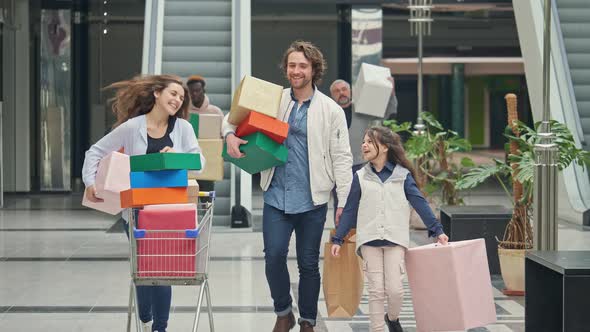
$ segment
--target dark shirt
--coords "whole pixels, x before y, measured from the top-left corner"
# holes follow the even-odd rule
[[[165,134],[160,138],[152,138],[148,133],[147,137],[148,141],[146,153],[147,154],[160,152],[164,147],[168,146],[172,148],[173,147],[173,143],[170,137],[170,133],[171,133],[174,127],[176,121],[176,117],[170,115],[168,122],[168,126]]]
[[[351,126],[352,116],[352,106],[347,106],[349,107],[343,108],[345,114],[347,126],[347,127],[349,130]]]
[[[404,183],[404,191],[407,199],[411,205],[422,219],[427,228],[430,237],[437,237],[443,233],[442,224],[437,220],[428,203],[423,196],[411,174],[408,174]],[[336,230],[336,235],[332,238],[332,242],[336,244],[342,244],[342,240],[352,227],[356,225],[359,205],[361,197],[361,189],[358,177],[358,173],[354,173],[353,179],[349,195],[342,214],[340,218],[340,222]],[[378,173],[371,165],[370,169],[377,175],[383,183],[392,175],[395,164],[387,162],[382,170]],[[375,240],[364,244],[371,246],[390,246],[395,244],[385,240]]]

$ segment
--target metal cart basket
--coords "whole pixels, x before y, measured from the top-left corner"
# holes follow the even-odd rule
[[[131,330],[131,316],[134,311],[137,331],[141,331],[141,324],[137,302],[137,294],[135,286],[159,286],[163,285],[178,286],[199,286],[199,290],[195,316],[192,331],[197,332],[203,296],[206,296],[207,307],[210,327],[210,332],[214,330],[210,291],[208,278],[209,248],[213,215],[215,192],[199,192],[199,197],[208,197],[210,202],[197,202],[198,227],[194,229],[137,229],[139,209],[133,208],[129,222],[131,281],[130,285],[127,326],[127,332]]]

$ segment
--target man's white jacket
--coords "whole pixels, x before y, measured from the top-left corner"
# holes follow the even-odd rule
[[[338,207],[344,207],[349,193],[352,181],[352,156],[350,148],[349,138],[345,115],[340,106],[330,98],[316,89],[307,112],[307,121],[309,169],[312,198],[314,205],[320,205],[328,202],[332,188],[336,185],[338,200]],[[284,89],[278,114],[277,119],[287,122],[295,102],[291,99],[291,88]],[[274,167],[261,172],[261,188],[265,191],[269,188],[274,172]],[[223,123],[223,130],[224,138],[228,133],[235,132],[236,127],[228,122],[228,115],[225,115]]]

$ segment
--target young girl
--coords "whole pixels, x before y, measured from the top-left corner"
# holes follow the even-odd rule
[[[356,222],[357,236],[357,254],[362,257],[364,270],[368,280],[370,328],[372,332],[383,332],[386,324],[390,332],[403,332],[399,319],[403,298],[403,288],[402,281],[405,273],[404,262],[405,251],[409,246],[409,222],[411,206],[417,211],[429,230],[429,236],[436,236],[439,243],[446,244],[448,239],[416,184],[413,167],[406,157],[399,136],[386,127],[371,127],[366,131],[362,146],[363,159],[369,162],[354,175],[351,190],[332,241],[332,255],[338,256],[343,239]],[[385,315],[384,302],[387,297],[388,309]]]
[[[179,77],[168,75],[157,75],[155,76],[138,77],[113,84],[106,88],[112,88],[117,90],[112,106],[114,112],[117,116],[117,120],[112,131],[90,147],[86,154],[82,172],[84,182],[86,187],[85,194],[88,200],[95,202],[101,201],[96,195],[96,190],[94,184],[99,161],[109,153],[123,149],[127,155],[139,155],[151,153],[168,152],[200,153],[200,149],[191,124],[185,120],[188,113],[189,102],[188,91]],[[171,286],[137,286],[139,315],[143,325],[143,332],[155,331],[165,332],[167,325],[171,303]],[[122,217],[128,222],[129,210],[125,210]],[[203,166],[205,161],[201,153],[201,162]],[[149,326],[153,317],[153,326]]]

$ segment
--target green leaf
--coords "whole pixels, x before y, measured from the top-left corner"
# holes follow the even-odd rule
[[[410,128],[411,130],[412,124],[409,122],[404,122],[400,124],[395,120],[383,120],[383,125],[390,128],[393,132],[397,133],[402,132],[411,132]]]
[[[435,176],[435,179],[438,181],[443,181],[448,179],[449,177],[449,173],[444,171],[439,173]]]
[[[430,195],[439,190],[439,185],[436,184],[431,182],[427,182],[423,189],[428,195]]]
[[[409,139],[404,146],[407,154],[408,158],[413,159],[419,158],[427,155],[432,149],[432,145],[429,141],[427,136],[421,135],[419,136],[413,136]]]
[[[466,139],[457,137],[453,137],[455,138],[452,138],[447,141],[450,149],[452,150],[452,152],[458,151],[462,151],[466,152],[472,150],[472,146],[470,142]]]
[[[461,190],[470,189],[474,188],[485,181],[489,178],[496,175],[505,175],[509,170],[511,168],[504,164],[500,164],[496,163],[495,165],[483,165],[473,168],[459,179],[456,184],[456,189]]]
[[[535,165],[533,153],[529,151],[519,156],[514,156],[513,160],[519,160],[516,162],[517,168],[517,173],[514,179],[515,179],[523,184],[528,183],[532,183],[533,181]]]
[[[433,114],[428,112],[422,112],[421,111],[420,116],[425,123],[430,127],[435,128],[440,130],[444,130],[444,129],[440,123],[441,122],[438,122]]]
[[[476,165],[471,158],[467,157],[463,157],[460,162],[460,164],[464,167],[475,167]]]

